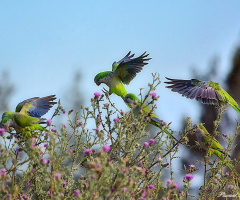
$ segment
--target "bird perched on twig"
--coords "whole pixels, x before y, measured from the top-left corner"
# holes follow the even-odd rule
[[[144,53],[138,57],[134,58],[133,59],[134,55],[133,53],[132,55],[130,50],[129,52],[124,58],[119,61],[112,64],[112,71],[107,71],[101,72],[96,75],[94,79],[94,81],[98,86],[102,83],[105,83],[109,88],[109,94],[113,93],[119,96],[120,96],[123,100],[127,93],[127,92],[123,84],[128,84],[133,80],[136,75],[136,74],[140,72],[144,66],[148,64],[146,61],[148,61],[152,58],[147,58],[149,54]]]
[[[48,112],[53,105],[57,103],[53,101],[56,99],[55,95],[49,95],[51,96],[41,97],[43,98],[37,97],[31,98],[23,101],[18,104],[16,108],[15,112],[7,112],[3,113],[1,122],[0,124],[7,132],[10,127],[14,128],[17,133],[21,133],[24,137],[31,137],[31,132],[35,130],[43,130],[43,128],[40,124],[46,123],[44,118],[40,118]]]

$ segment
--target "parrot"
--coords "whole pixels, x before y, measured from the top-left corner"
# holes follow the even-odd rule
[[[19,103],[16,107],[15,112],[7,112],[3,113],[1,122],[0,123],[3,128],[4,128],[7,132],[10,127],[14,128],[17,133],[21,133],[24,137],[28,137],[31,136],[31,131],[37,130],[41,130],[45,129],[39,124],[44,124],[46,119],[42,118],[41,117],[48,112],[53,105],[57,103],[53,101],[56,99],[55,95],[49,95],[51,96],[42,97],[42,98],[38,97],[34,97],[23,101]]]
[[[98,86],[102,83],[106,84],[109,88],[109,92],[110,96],[113,93],[119,96],[120,96],[123,100],[127,93],[127,92],[123,84],[128,84],[133,80],[136,75],[136,74],[140,72],[144,66],[148,64],[146,61],[148,61],[152,58],[147,58],[149,54],[145,54],[147,53],[145,52],[141,55],[139,57],[133,58],[135,54],[131,54],[131,51],[129,51],[126,56],[119,61],[117,62],[113,62],[112,67],[112,71],[108,71],[102,72],[99,73],[95,76],[94,81]]]
[[[203,148],[206,152],[207,150],[211,157],[211,153],[212,154],[216,155],[220,160],[224,161],[226,158],[227,157],[223,155],[227,153],[224,150],[224,149],[220,143],[215,138],[211,136],[204,126],[203,124],[198,124],[194,126],[196,129],[196,136],[197,140],[201,147],[202,148]],[[232,164],[226,161],[225,161],[227,166],[236,173],[237,173]],[[230,157],[229,154],[228,157]]]
[[[198,101],[204,104],[213,105],[220,105],[223,103],[227,103],[236,111],[240,114],[240,109],[237,103],[225,90],[220,87],[218,83],[210,81],[202,81],[195,79],[187,80],[173,79],[165,77],[165,78],[169,80],[169,81],[163,83],[170,84],[170,85],[166,86],[166,88],[170,88],[172,92],[177,92],[188,98],[193,99],[195,98]]]
[[[130,107],[130,105],[134,105],[134,103],[138,103],[137,104],[134,108],[133,106],[133,113],[136,114],[140,114],[140,109],[142,108],[143,113],[146,115],[150,113],[151,111],[151,109],[147,106],[143,104],[141,106],[141,102],[137,97],[137,96],[132,93],[128,93],[125,97],[124,100],[126,104]],[[151,114],[150,121],[149,123],[159,128],[167,134],[173,139],[177,141],[179,141],[164,127],[163,122],[163,121],[158,118],[156,114],[152,113]]]

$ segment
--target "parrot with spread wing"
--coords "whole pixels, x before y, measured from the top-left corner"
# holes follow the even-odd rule
[[[15,129],[16,133],[20,133],[25,137],[30,137],[31,135],[31,131],[38,130],[43,130],[43,128],[40,124],[46,123],[44,118],[40,118],[48,112],[53,105],[57,103],[53,101],[56,99],[55,95],[49,95],[51,96],[41,97],[43,98],[36,97],[25,100],[19,103],[16,108],[15,112],[7,112],[3,113],[1,122],[0,123],[3,128],[4,128],[7,132],[10,127]]]
[[[204,104],[213,105],[219,105],[223,103],[227,103],[232,106],[232,108],[238,112],[240,115],[240,109],[236,101],[223,89],[218,85],[220,84],[210,81],[202,81],[195,79],[188,80],[172,79],[166,77],[169,81],[163,83],[169,84],[170,85],[165,87],[172,89],[170,91],[177,92],[183,96],[188,97],[186,98],[194,99],[194,98]]]
[[[143,112],[146,115],[150,114],[150,121],[149,123],[159,128],[167,134],[173,139],[177,141],[179,141],[164,127],[163,122],[163,121],[158,118],[156,114],[153,113],[149,107],[143,104],[141,104],[141,102],[137,97],[137,96],[131,93],[130,93],[126,95],[124,99],[125,102],[130,108],[132,104],[133,109],[133,113],[136,115],[141,113],[141,108]],[[136,104],[135,108],[134,105],[134,104]]]
[[[225,162],[228,167],[236,173],[237,173],[232,164],[228,162],[227,163],[226,157],[231,157],[225,153],[227,152],[223,151],[225,150],[222,146],[215,138],[211,136],[204,126],[203,124],[197,124],[196,126],[195,124],[196,131],[196,136],[197,140],[201,147],[211,155],[212,154],[216,155],[219,159]],[[228,156],[225,156],[226,155]]]
[[[124,58],[119,61],[112,64],[112,71],[108,71],[102,72],[99,73],[95,76],[94,81],[98,86],[102,83],[105,83],[109,88],[109,94],[113,93],[119,96],[120,96],[123,100],[127,93],[127,92],[123,84],[128,84],[133,80],[136,75],[136,74],[140,72],[144,66],[148,64],[146,61],[148,61],[152,58],[147,58],[149,54],[145,54],[147,53],[145,52],[141,55],[139,57],[133,58],[135,54],[131,54],[131,50]]]

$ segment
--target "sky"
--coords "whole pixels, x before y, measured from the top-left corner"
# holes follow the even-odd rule
[[[131,50],[137,56],[147,51],[152,59],[126,88],[128,92],[139,94],[139,88],[147,88],[152,79],[151,73],[159,73],[162,82],[156,91],[159,96],[157,115],[166,122],[172,121],[172,128],[178,130],[183,116],[188,116],[197,122],[199,109],[197,102],[185,98],[165,88],[165,77],[184,79],[192,79],[190,71],[195,66],[199,72],[204,73],[207,69],[211,60],[214,56],[219,56],[220,78],[224,79],[231,66],[231,60],[235,49],[240,42],[240,11],[240,1],[221,1],[217,0],[207,1],[176,1],[123,1],[85,1],[73,0],[69,1],[55,0],[48,1],[44,0],[38,1],[23,0],[19,1],[7,1],[0,0],[0,73],[4,70],[9,72],[11,82],[15,84],[15,92],[10,103],[11,111],[21,101],[34,96],[41,97],[54,94],[61,99],[63,106],[69,106],[65,96],[71,96],[71,92],[66,92],[70,86],[75,73],[79,71],[83,75],[80,83],[86,106],[90,106],[90,100],[94,92],[100,92],[104,85],[98,86],[93,81],[96,74],[102,71],[111,70],[112,63],[121,59]],[[120,98],[112,94],[111,99],[119,109],[128,110]]]

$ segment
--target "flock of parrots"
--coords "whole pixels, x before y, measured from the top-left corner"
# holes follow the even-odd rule
[[[159,119],[156,114],[152,113],[149,107],[141,103],[137,96],[131,93],[127,93],[124,84],[129,84],[148,62],[152,58],[148,58],[149,54],[144,53],[138,57],[134,58],[134,54],[128,53],[124,58],[119,61],[112,64],[112,71],[107,71],[99,73],[95,76],[94,81],[98,86],[102,83],[106,84],[109,88],[109,94],[113,93],[121,97],[128,106],[133,108],[133,114],[139,114],[141,110],[146,115],[151,114],[150,123],[159,128],[173,139],[178,141],[167,129]],[[42,98],[36,97],[25,100],[19,103],[16,108],[15,112],[7,112],[3,113],[0,127],[6,131],[14,129],[16,133],[24,137],[31,137],[33,132],[38,130],[42,130],[45,128],[40,125],[46,123],[46,119],[40,118],[49,111],[56,102],[54,100],[56,99],[55,95],[50,95]],[[164,83],[169,84],[166,88],[170,88],[173,92],[177,92],[183,96],[191,99],[195,99],[204,104],[213,105],[230,104],[240,115],[240,109],[236,101],[223,89],[218,85],[220,84],[210,81],[202,81],[195,79],[187,80],[183,80],[166,78],[168,81]],[[214,154],[222,160],[224,160],[224,149],[218,141],[210,135],[202,123],[195,126],[196,138],[203,149],[208,151],[210,154]],[[233,169],[232,165],[226,161],[226,165],[231,169]],[[134,104],[136,106],[130,106]]]

